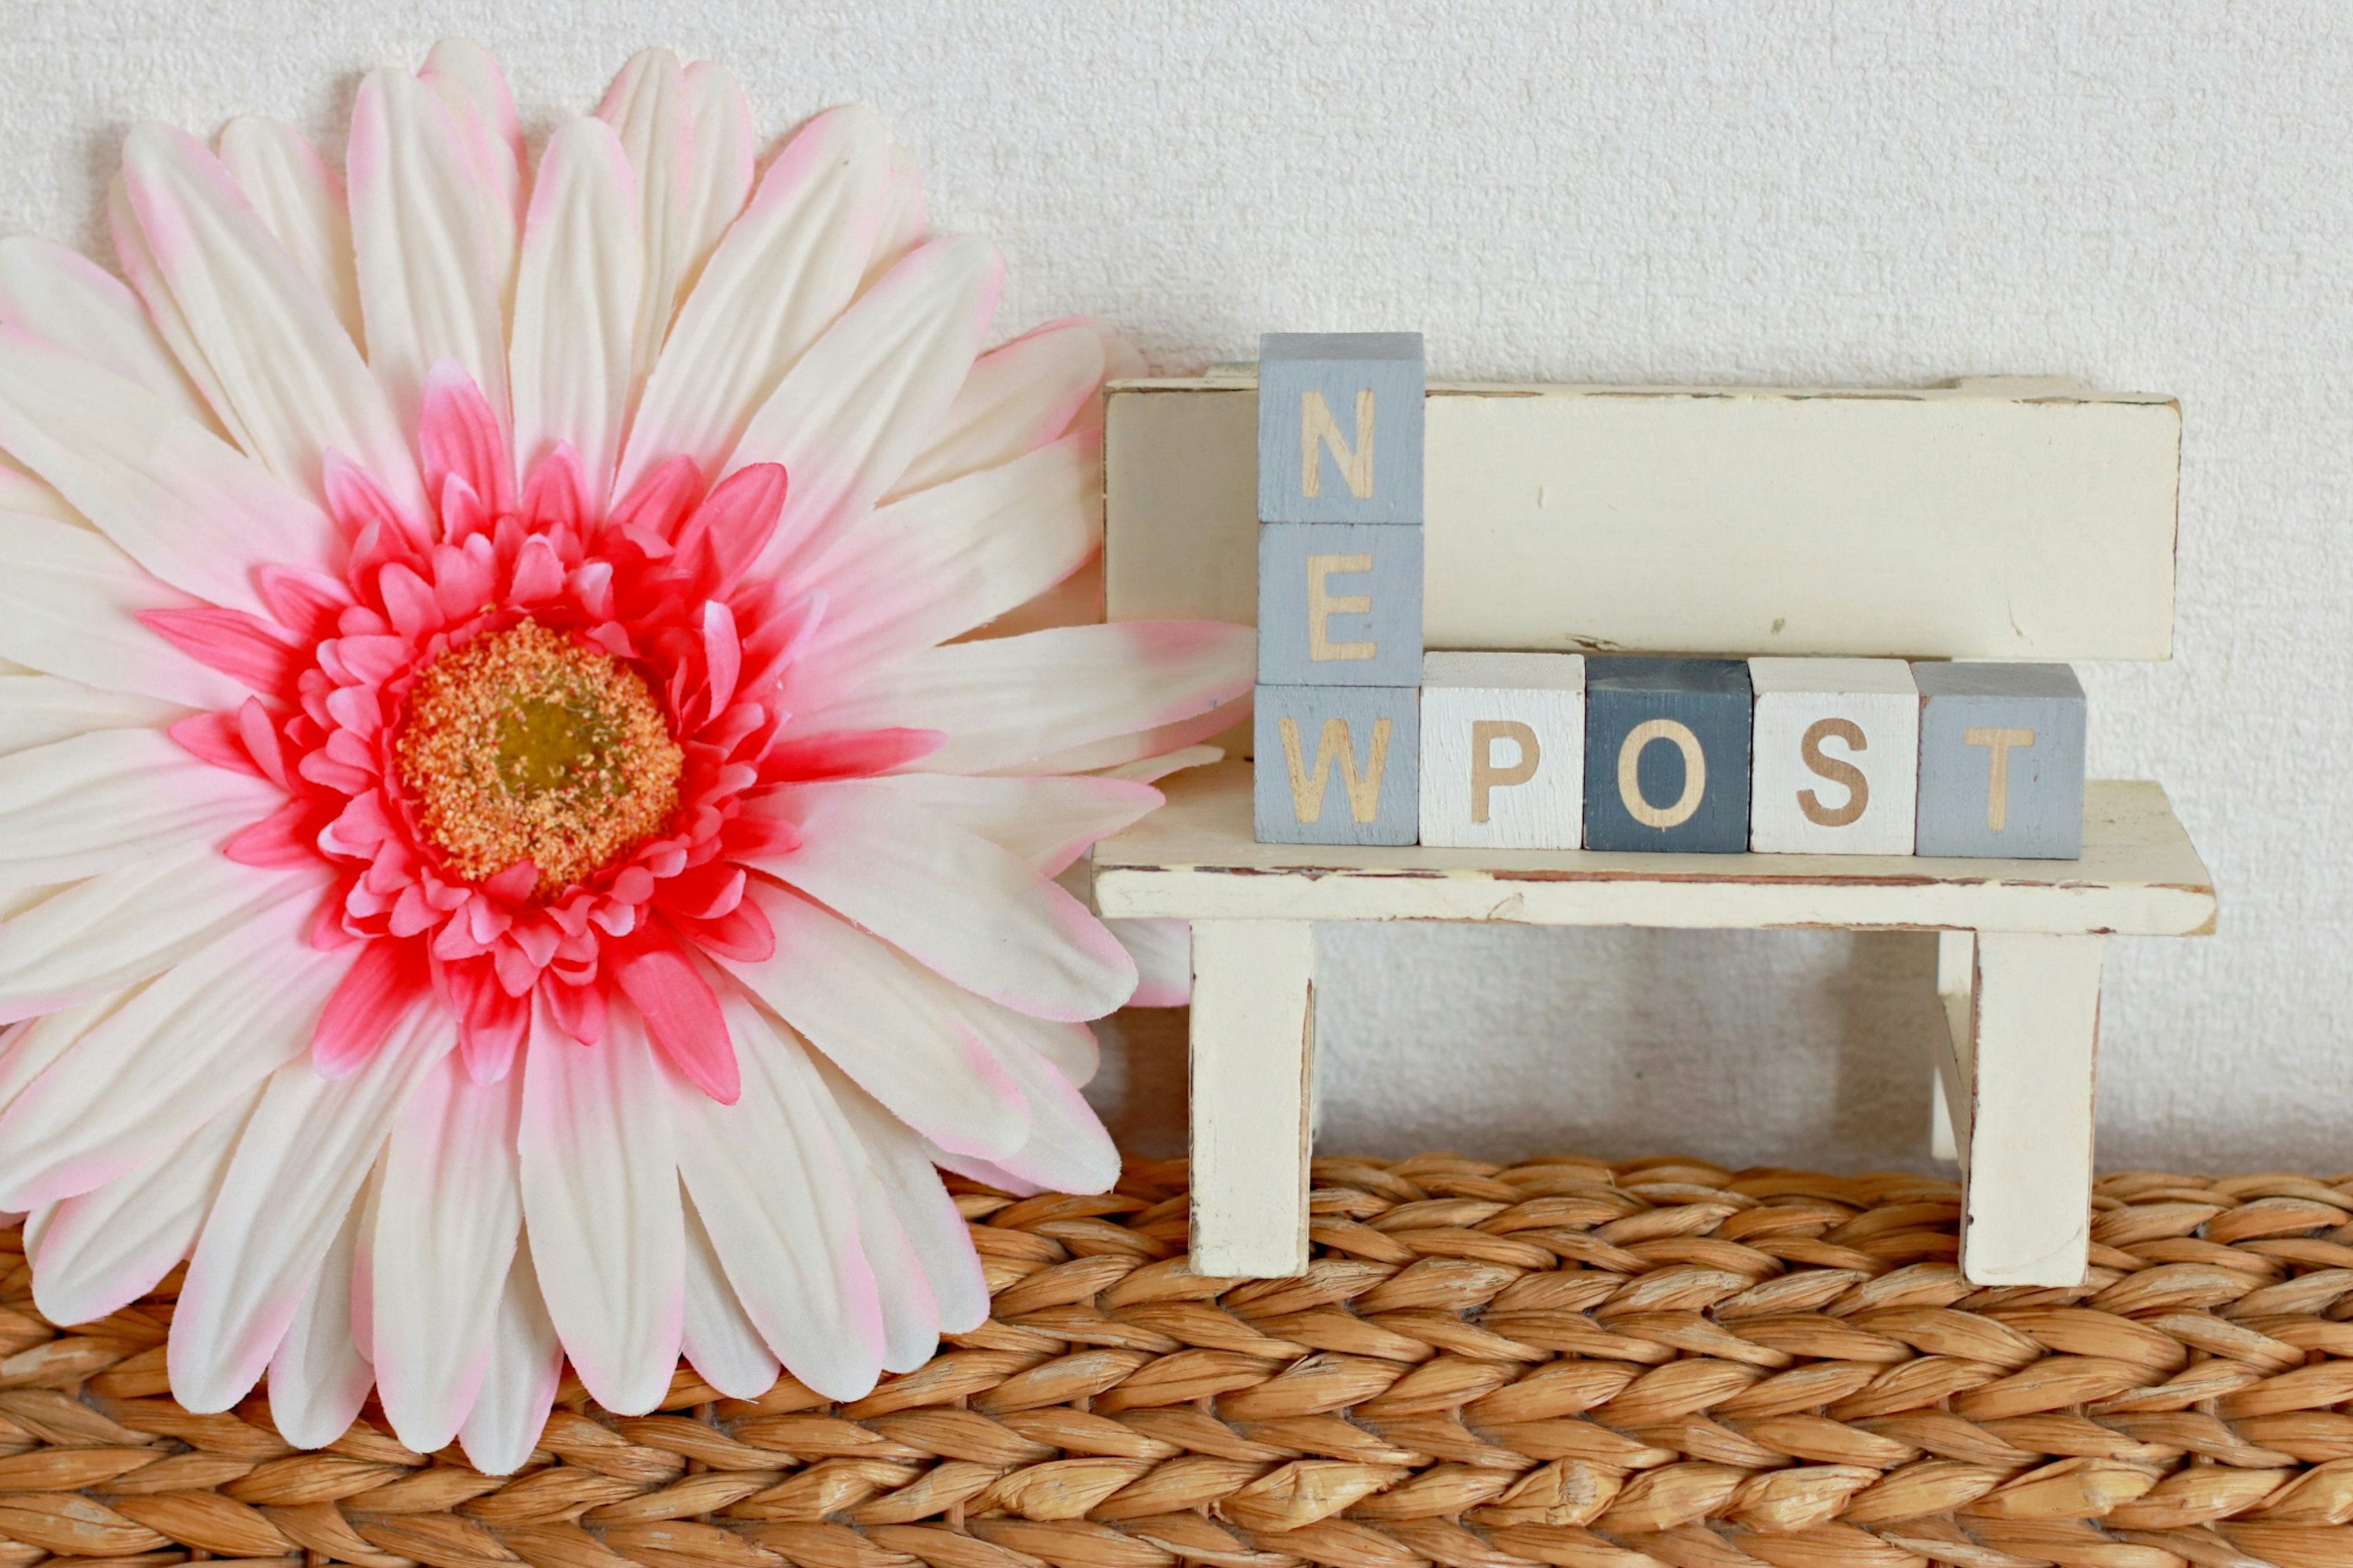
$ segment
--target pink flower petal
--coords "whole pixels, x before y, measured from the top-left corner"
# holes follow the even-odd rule
[[[312,1035],[312,1057],[318,1071],[327,1078],[341,1078],[357,1069],[374,1055],[396,1025],[427,993],[427,975],[422,958],[414,942],[380,940],[367,943],[330,997]]]
[[[659,927],[649,927],[644,937],[614,954],[614,973],[620,987],[644,1017],[653,1041],[691,1083],[722,1104],[734,1104],[742,1088],[733,1046],[712,988],[686,956]]]
[[[286,633],[272,622],[242,611],[207,608],[179,610],[149,610],[139,613],[141,622],[195,660],[232,677],[258,694],[280,698],[288,692],[303,661],[301,651]]]
[[[513,484],[505,436],[480,386],[454,360],[443,359],[434,365],[426,379],[417,436],[428,494],[438,499],[449,476],[459,476],[494,513],[512,510]]]

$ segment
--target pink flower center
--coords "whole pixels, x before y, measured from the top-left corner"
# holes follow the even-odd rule
[[[647,680],[628,664],[526,619],[444,652],[420,670],[393,743],[396,770],[422,834],[441,850],[451,870],[467,881],[481,883],[524,861],[535,869],[533,896],[541,901],[594,876],[663,830],[677,809],[684,756]]]

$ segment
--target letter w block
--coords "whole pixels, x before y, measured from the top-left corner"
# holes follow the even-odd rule
[[[1261,686],[1256,690],[1254,727],[1254,828],[1257,840],[1268,843],[1400,846],[1416,844],[1419,827],[1419,691],[1413,688]]]
[[[1424,517],[1423,468],[1425,372],[1419,333],[1275,334],[1262,336],[1260,359],[1259,510],[1261,521],[1419,524]]]

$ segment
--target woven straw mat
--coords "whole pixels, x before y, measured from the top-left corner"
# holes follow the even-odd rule
[[[193,1416],[167,1397],[164,1346],[174,1286],[102,1322],[63,1332],[36,1315],[16,1237],[0,1247],[0,1568],[59,1557],[159,1564],[210,1556],[443,1568],[1749,1568],[2353,1566],[2353,1179],[2124,1173],[2098,1184],[2089,1278],[2073,1289],[1971,1289],[1955,1270],[1957,1187],[1936,1177],[1729,1171],[1696,1161],[1316,1161],[1313,1267],[1302,1279],[1229,1282],[1188,1273],[1183,1163],[1134,1164],[1113,1195],[1015,1199],[964,1184],[958,1193],[995,1291],[993,1321],[857,1403],[835,1407],[788,1379],[754,1402],[723,1400],[682,1368],[662,1412],[614,1418],[567,1379],[538,1453],[515,1477],[482,1477],[455,1450],[421,1456],[364,1420],[325,1452],[290,1451],[258,1397],[232,1413]]]

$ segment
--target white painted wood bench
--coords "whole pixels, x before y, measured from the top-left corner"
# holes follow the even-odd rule
[[[2065,660],[2170,657],[2179,408],[2166,397],[2093,393],[2069,383],[1998,380],[1912,392],[1431,386],[1428,411],[1425,638],[1429,647]],[[2071,1285],[2085,1268],[2102,938],[2203,934],[2216,918],[2211,879],[2155,784],[2093,783],[2079,861],[2014,861],[1796,856],[1683,856],[1258,845],[1251,837],[1248,763],[1229,763],[1169,781],[1169,807],[1096,848],[1093,894],[1103,915],[1195,921],[1191,1085],[1193,1266],[1203,1274],[1276,1277],[1305,1267],[1315,921],[1440,920],[1567,925],[1912,929],[1942,932],[1938,981],[1951,1035],[1936,1073],[1937,1150],[1963,1167],[1962,1268],[1980,1284]],[[1250,622],[1255,610],[1255,384],[1240,374],[1114,385],[1107,417],[1106,607],[1113,620],[1188,615]]]

